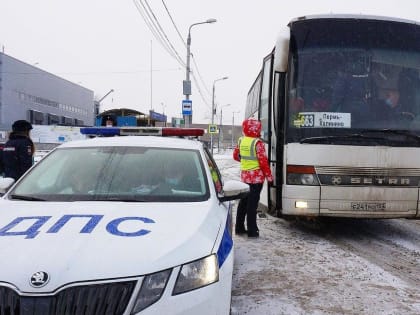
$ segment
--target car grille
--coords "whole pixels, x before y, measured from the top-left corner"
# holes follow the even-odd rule
[[[116,315],[123,314],[129,301],[136,283],[135,281],[129,281],[116,283],[88,285],[72,287],[63,290],[52,296],[23,296],[19,295],[12,289],[5,287],[0,287],[0,315]]]

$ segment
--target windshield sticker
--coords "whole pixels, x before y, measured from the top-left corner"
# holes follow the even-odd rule
[[[301,112],[297,114],[296,120],[295,118],[292,124],[296,127],[303,128],[351,128],[351,113],[322,112]]]

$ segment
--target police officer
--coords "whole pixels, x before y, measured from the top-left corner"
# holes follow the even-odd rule
[[[27,120],[16,120],[12,126],[12,131],[9,136],[9,139],[6,143],[3,149],[3,154],[4,176],[13,178],[17,180],[31,167],[33,163],[34,145],[29,135],[31,129],[33,129],[32,125]]]
[[[256,221],[257,209],[260,195],[265,179],[271,184],[273,180],[266,153],[263,141],[259,138],[261,131],[261,122],[254,119],[248,119],[243,122],[242,127],[244,136],[238,140],[238,144],[233,153],[233,157],[236,161],[240,161],[241,175],[241,180],[250,185],[250,192],[248,196],[240,200],[237,210],[235,229],[236,234],[246,234],[250,237],[259,237],[259,230]],[[247,224],[247,231],[245,228],[245,216]]]

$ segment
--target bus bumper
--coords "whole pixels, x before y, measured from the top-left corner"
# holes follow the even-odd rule
[[[348,187],[320,186],[299,186],[285,185],[283,188],[283,214],[288,215],[321,216],[347,217],[356,218],[409,218],[420,217],[420,204],[418,199],[419,193],[419,188],[395,187]]]

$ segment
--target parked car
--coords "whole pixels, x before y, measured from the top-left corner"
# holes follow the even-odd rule
[[[37,163],[16,184],[9,178],[0,179],[0,189],[5,194],[0,200],[0,246],[3,258],[0,263],[0,310],[21,310],[33,314],[96,314],[100,315],[141,314],[229,314],[233,263],[232,216],[231,201],[242,197],[249,192],[249,186],[236,180],[224,182],[213,158],[200,141],[169,136],[189,133],[175,128],[124,128],[134,133],[157,134],[161,136],[132,136],[102,137],[65,143],[55,149]],[[87,129],[83,132],[101,133],[102,128]],[[112,128],[116,134],[123,134],[122,129]],[[107,128],[107,136],[112,135],[112,130]],[[174,181],[175,173],[182,173]]]

